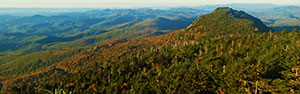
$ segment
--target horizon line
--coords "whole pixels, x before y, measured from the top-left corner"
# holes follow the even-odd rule
[[[283,6],[300,6],[300,5],[294,4],[296,5],[290,4],[280,4],[264,3],[229,3],[225,4],[212,4],[198,5],[194,4],[196,5],[186,5],[172,4],[166,5],[160,4],[162,5],[157,4],[151,5],[146,5],[148,4],[142,5],[127,4],[121,5],[116,4],[114,5],[93,5],[92,7],[87,5],[81,5],[78,7],[72,5],[58,6],[57,7],[53,6],[49,5],[51,6],[34,6],[32,7],[28,6],[18,7],[14,6],[10,6],[2,7],[0,5],[0,8],[141,8],[150,7],[148,8],[155,7],[189,7],[206,6],[213,6],[222,5],[239,4],[251,4],[249,5],[254,4],[254,5],[257,4],[257,5],[264,4],[268,5]]]

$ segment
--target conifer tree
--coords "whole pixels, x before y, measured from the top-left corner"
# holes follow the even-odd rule
[[[292,31],[292,33],[295,33],[300,31],[296,28],[295,27]]]
[[[288,31],[289,30],[285,29],[280,33],[285,34],[289,33],[288,32]]]

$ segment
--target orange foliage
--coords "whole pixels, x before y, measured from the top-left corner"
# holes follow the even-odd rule
[[[95,88],[95,84],[91,84],[93,85],[90,85],[86,91],[92,90],[96,92],[98,90]]]
[[[76,84],[74,83],[70,83],[65,86],[67,87],[74,86]]]
[[[169,72],[169,69],[164,69],[164,71]]]
[[[199,57],[200,60],[204,59],[202,58],[204,57]]]
[[[127,83],[125,83],[120,87],[123,88],[127,88],[128,87]]]

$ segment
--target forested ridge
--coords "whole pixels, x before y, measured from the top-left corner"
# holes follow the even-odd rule
[[[27,61],[35,61],[26,63],[15,63],[21,66],[32,66],[21,70],[15,70],[8,67],[0,67],[0,83],[1,93],[45,93],[48,91],[53,92],[60,89],[66,92],[79,93],[222,93],[300,93],[299,71],[300,65],[299,49],[300,45],[300,33],[298,29],[293,29],[291,33],[284,29],[282,32],[275,32],[270,28],[264,25],[262,21],[242,11],[238,11],[225,7],[215,9],[212,13],[202,16],[185,29],[175,30],[163,35],[148,37],[126,41],[127,40],[119,40],[107,42],[91,48],[86,48],[66,50],[50,50],[28,54],[14,60],[2,59],[10,62]],[[10,56],[3,56],[2,58],[7,58]],[[161,21],[166,19],[158,18]],[[0,62],[0,64],[10,64]]]

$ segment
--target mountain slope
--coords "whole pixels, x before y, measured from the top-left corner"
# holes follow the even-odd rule
[[[168,33],[172,30],[178,29],[182,29],[188,26],[196,18],[187,18],[183,17],[169,18],[157,17],[159,18],[149,19],[139,22],[140,21],[135,21],[110,27],[111,28],[107,28],[105,32],[103,33],[91,35],[88,37],[80,38],[80,39],[68,42],[58,43],[50,46],[47,48],[54,48],[58,49],[63,48],[67,48],[65,49],[77,47],[93,46],[102,44],[108,41],[123,40],[130,40],[135,39],[152,36],[155,36]],[[82,34],[89,33],[99,32],[100,31],[96,29],[92,29],[82,33]]]
[[[157,28],[157,30],[168,30],[181,29],[185,28],[190,24],[192,24],[190,23],[196,19],[192,18],[183,18],[185,17],[170,19],[161,17],[157,17],[159,18],[151,19],[147,20],[142,22],[135,25],[134,27],[139,28],[147,28],[145,27],[153,28]]]
[[[258,19],[244,12],[237,11],[230,8],[219,8],[210,14],[202,16],[191,24],[190,26],[185,29],[177,30],[171,32],[160,36],[148,37],[140,39],[136,39],[131,41],[122,41],[110,42],[106,43],[104,47],[98,46],[102,49],[92,49],[96,52],[101,52],[97,54],[100,56],[107,56],[112,55],[118,57],[133,53],[139,50],[146,49],[155,48],[162,48],[170,46],[181,46],[187,43],[195,43],[198,39],[196,38],[206,37],[211,38],[217,36],[217,37],[224,36],[230,36],[234,35],[237,36],[245,33],[252,34],[259,32],[267,32],[271,29],[265,25]],[[141,23],[145,26],[145,22],[154,21],[154,23],[151,23],[150,25],[161,22],[167,22],[171,20],[164,18],[158,18],[156,19],[152,19]],[[136,28],[143,27],[142,25],[138,24],[133,26]],[[231,13],[235,13],[233,17]],[[241,25],[238,23],[244,23]],[[158,25],[164,25],[163,23]],[[160,21],[156,23],[155,21]],[[158,28],[160,26],[155,26]],[[175,24],[174,26],[176,26],[176,22]],[[111,45],[113,46],[106,46]],[[127,33],[130,34],[132,33]]]
[[[38,73],[29,76],[19,77],[20,79],[9,80],[0,78],[0,83],[5,82],[2,89],[3,92],[7,90],[14,93],[22,92],[37,93],[43,93],[35,89],[47,89],[53,91],[59,87],[67,91],[72,91],[78,93],[137,93],[141,92],[150,93],[214,93],[252,93],[256,92],[265,93],[271,93],[275,92],[279,93],[298,92],[299,82],[294,69],[298,67],[299,57],[300,52],[299,48],[300,33],[294,32],[293,34],[272,32],[264,33],[256,33],[255,31],[265,32],[263,27],[266,27],[257,20],[248,20],[239,18],[244,16],[237,13],[233,16],[225,10],[233,10],[229,8],[219,8],[212,13],[201,17],[188,28],[180,30],[176,30],[163,35],[127,41],[119,41],[111,42],[88,49],[76,50],[73,56],[66,57],[52,66],[47,68],[49,71]],[[235,28],[230,28],[232,25],[244,23]],[[215,26],[223,23],[229,24],[229,26]],[[212,30],[208,26],[214,26]],[[258,30],[254,29],[256,25]],[[236,30],[244,30],[242,31],[234,31]]]

